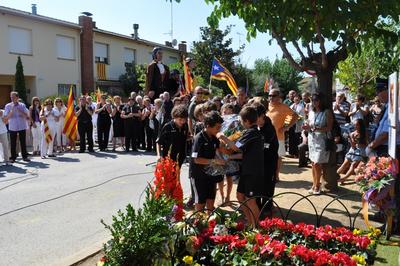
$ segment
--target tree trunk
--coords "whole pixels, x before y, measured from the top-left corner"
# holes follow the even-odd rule
[[[316,71],[318,86],[317,91],[321,96],[322,101],[324,105],[328,107],[332,105],[332,100],[333,102],[332,95],[333,75],[333,69],[332,71],[330,67],[328,70],[320,71]]]

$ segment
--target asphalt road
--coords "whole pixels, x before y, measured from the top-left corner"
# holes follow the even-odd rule
[[[136,207],[141,205],[144,198],[143,192],[147,184],[153,177],[153,168],[147,164],[155,161],[155,155],[143,153],[132,154],[99,152],[92,155],[88,154],[67,153],[54,159],[47,159],[33,158],[32,162],[26,163],[19,161],[12,166],[0,166],[0,265],[68,265],[101,247],[102,243],[108,239],[109,235],[100,222],[101,218],[107,222],[111,222],[111,215],[116,213],[117,209],[124,209],[129,202]],[[182,182],[185,195],[189,192],[189,181],[187,177],[187,171],[186,166],[182,171]]]

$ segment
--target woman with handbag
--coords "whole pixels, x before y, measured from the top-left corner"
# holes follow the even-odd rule
[[[328,163],[330,151],[335,146],[334,141],[331,135],[331,131],[333,122],[333,118],[331,112],[322,104],[320,95],[314,94],[312,97],[312,107],[309,113],[308,119],[303,126],[303,129],[309,132],[308,137],[309,153],[309,157],[312,163],[313,185],[309,191],[310,194],[319,195],[321,192],[320,188],[321,184],[322,170],[322,164]]]

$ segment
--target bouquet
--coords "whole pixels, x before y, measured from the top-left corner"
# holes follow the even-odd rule
[[[221,127],[221,132],[232,141],[235,141],[241,137],[244,130],[243,126],[241,124],[239,115],[233,114],[231,115],[227,115],[223,116],[224,121]]]
[[[363,208],[365,208],[364,218],[368,226],[367,211],[368,213],[367,203],[372,205],[388,214],[393,210],[395,205],[391,190],[394,188],[394,180],[398,172],[397,161],[392,160],[391,158],[383,157],[371,157],[366,164],[362,163],[357,167],[356,172],[357,175],[355,180],[363,193]]]
[[[205,167],[205,170],[206,174],[213,176],[216,176],[225,175],[229,173],[234,173],[239,171],[239,163],[236,161],[232,161],[228,160],[228,156],[226,155],[219,155],[218,153],[217,157],[222,159],[226,160],[226,164],[224,165],[211,164]]]
[[[361,191],[364,192],[371,190],[371,189],[379,191],[385,187],[392,185],[398,171],[396,166],[393,162],[391,158],[383,157],[371,157],[369,161],[366,164],[362,162],[359,165],[356,170],[356,178],[355,180],[360,187]]]

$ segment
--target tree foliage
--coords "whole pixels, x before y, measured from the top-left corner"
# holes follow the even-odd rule
[[[119,80],[124,91],[125,95],[129,95],[132,91],[139,92],[137,91],[142,90],[145,83],[146,75],[146,66],[144,65],[137,65],[133,63],[129,64],[126,64],[125,69],[126,67],[126,71],[124,74],[120,75]]]
[[[377,39],[371,39],[361,42],[361,48],[359,52],[349,56],[346,60],[339,63],[337,76],[343,84],[349,86],[350,92],[354,95],[360,93],[370,97],[374,95],[375,81],[378,76],[379,77],[387,78],[392,72],[397,71],[400,63],[400,41],[392,49],[388,49],[384,39],[381,38]],[[395,33],[400,34],[400,24],[398,25],[393,25],[391,28]]]
[[[285,95],[291,90],[298,90],[299,85],[298,84],[302,79],[301,72],[293,68],[290,64],[286,58],[280,59],[276,58],[274,62],[268,59],[257,59],[255,62],[253,76],[254,83],[256,84],[257,92],[263,92],[264,85],[267,78],[269,79],[273,79],[275,86],[280,88],[281,92]]]
[[[397,42],[398,36],[385,28],[388,17],[399,22],[400,6],[400,1],[396,0],[374,1],[367,0],[355,1],[324,0],[300,1],[292,1],[272,0],[268,1],[252,0],[205,0],[206,3],[214,4],[214,9],[208,20],[211,26],[216,26],[221,18],[235,15],[244,21],[248,32],[248,38],[256,37],[257,32],[268,33],[276,40],[290,64],[300,71],[314,70],[318,78],[319,90],[330,97],[332,85],[332,75],[338,63],[346,58],[349,52],[353,53],[360,48],[361,39],[384,37],[389,45]],[[289,51],[288,45],[293,45],[298,55],[297,57]],[[298,56],[299,60],[295,60]]]
[[[19,95],[19,98],[25,103],[27,103],[27,92],[25,82],[24,72],[22,62],[20,57],[19,55],[17,61],[16,65],[15,82],[15,91],[17,91]]]
[[[201,37],[200,41],[193,43],[192,53],[196,63],[196,66],[194,70],[195,75],[202,76],[204,84],[200,84],[204,86],[209,85],[212,62],[215,57],[231,72],[239,86],[246,86],[246,76],[249,72],[244,70],[244,66],[241,65],[235,66],[235,58],[241,54],[243,47],[238,50],[235,50],[231,47],[233,39],[228,37],[231,31],[232,26],[228,26],[224,31],[217,28],[207,27],[201,27],[200,30]],[[212,83],[216,86],[223,89],[224,93],[231,93],[228,87],[224,81],[213,80]]]

